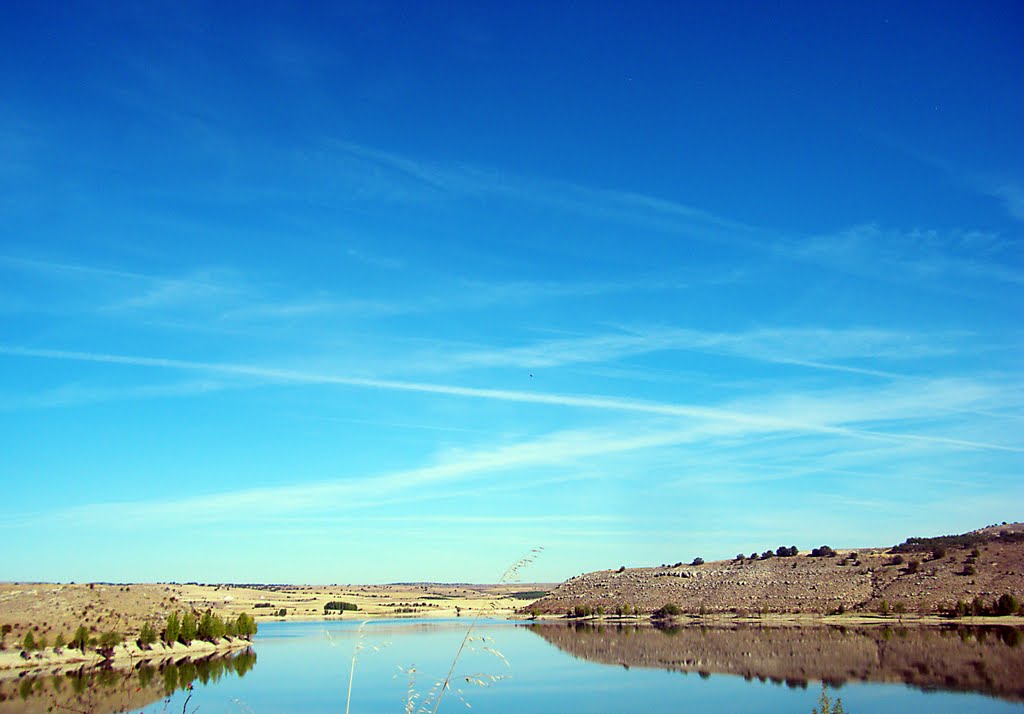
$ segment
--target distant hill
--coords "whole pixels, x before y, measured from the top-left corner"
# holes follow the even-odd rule
[[[912,539],[888,548],[834,549],[824,546],[790,556],[791,549],[784,545],[755,557],[705,563],[696,558],[695,564],[594,571],[568,580],[521,611],[525,613],[566,614],[580,608],[602,609],[609,616],[622,607],[647,614],[671,602],[685,613],[798,613],[829,614],[839,612],[875,613],[886,610],[932,615],[955,610],[959,601],[969,605],[976,597],[987,608],[1003,594],[1024,597],[1024,524],[1016,523],[986,527],[966,534]]]

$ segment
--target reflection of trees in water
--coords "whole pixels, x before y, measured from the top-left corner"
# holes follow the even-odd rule
[[[626,667],[650,667],[686,672],[730,674],[804,689],[812,681],[823,681],[835,688],[848,681],[902,682],[919,688],[981,693],[1024,702],[1024,631],[1011,626],[895,627],[760,627],[756,626],[710,627],[681,626],[668,622],[658,626],[574,623],[532,625],[531,630],[564,651],[581,659]]]
[[[0,713],[31,711],[50,707],[92,712],[113,712],[139,708],[162,698],[167,698],[197,681],[204,685],[219,682],[225,675],[243,677],[256,665],[256,653],[248,648],[239,652],[223,655],[213,655],[196,659],[185,657],[178,660],[165,660],[157,664],[144,661],[129,669],[117,669],[110,667],[86,667],[53,674],[25,674],[15,682],[0,682]]]

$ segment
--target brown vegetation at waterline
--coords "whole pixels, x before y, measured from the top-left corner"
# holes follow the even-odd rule
[[[824,545],[808,553],[787,545],[725,561],[705,562],[700,558],[661,567],[621,568],[589,573],[568,580],[541,599],[521,609],[520,614],[610,616],[620,613],[649,615],[669,604],[681,613],[700,616],[725,613],[744,618],[775,612],[823,616],[839,614],[904,618],[952,614],[967,615],[1012,614],[1004,610],[1018,609],[1024,592],[1024,523],[988,527],[964,535],[912,539],[892,548],[833,549]]]

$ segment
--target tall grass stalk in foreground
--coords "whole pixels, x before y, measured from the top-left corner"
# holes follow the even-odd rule
[[[350,713],[350,705],[353,685],[355,665],[359,655],[365,648],[365,627],[368,621],[364,620],[360,625],[357,631],[357,639],[353,650],[350,668],[350,675],[347,690],[345,710],[346,714]],[[329,631],[325,630],[325,634],[331,646],[336,646],[331,637]],[[379,651],[384,646],[374,646],[373,651]]]
[[[454,657],[448,672],[437,694],[431,714],[436,714],[443,696],[450,686],[451,678],[457,663],[467,643],[471,641],[473,631],[482,611],[477,610]],[[525,556],[508,568],[499,580],[497,585],[504,585],[517,580],[518,572],[536,560],[543,550],[542,546],[533,549]],[[494,608],[493,601],[490,607]]]
[[[433,708],[429,710],[430,714],[436,714],[444,693],[449,689],[455,668],[463,652],[469,643],[475,640],[472,633],[483,611],[478,610],[471,621],[443,681],[437,683],[428,695],[427,701],[416,711],[427,713],[431,695],[433,699]],[[535,561],[543,551],[543,547],[537,547],[507,569],[498,581],[496,585],[506,585],[517,581],[519,571]],[[365,648],[364,638],[367,621],[363,621],[359,627],[357,641],[353,649],[346,700],[345,713],[350,714],[350,704],[353,686],[355,666],[359,655]],[[415,678],[417,671],[415,666],[402,671],[410,677],[406,696],[405,711],[410,714],[414,711],[416,702],[419,695],[415,690]],[[485,686],[502,678],[494,675],[476,674],[471,676],[467,676],[467,680],[480,686]],[[501,653],[484,644],[483,649],[498,657],[508,666],[508,662]],[[492,612],[496,605],[492,600],[490,605]]]
[[[351,697],[355,666],[358,655],[363,646],[363,638],[366,621],[363,621],[359,626],[356,645],[354,646],[350,668],[350,674],[347,691],[345,713],[349,714]]]
[[[840,698],[837,698],[833,705],[828,696],[828,687],[824,682],[822,685],[822,692],[819,700],[820,712],[818,708],[812,709],[812,714],[846,714]]]

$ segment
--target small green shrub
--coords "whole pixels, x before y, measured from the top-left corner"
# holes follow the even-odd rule
[[[198,630],[196,618],[193,612],[187,611],[181,619],[178,641],[187,646],[191,644],[194,639],[196,639]]]
[[[994,609],[996,614],[1002,616],[1014,615],[1020,608],[1020,604],[1015,597],[1009,594],[1004,594],[996,601]]]
[[[177,611],[169,613],[162,635],[162,641],[167,645],[172,645],[179,640],[181,626],[180,617]]]
[[[89,631],[84,624],[80,624],[76,630],[70,644],[71,649],[79,649],[84,654],[87,647],[88,647],[90,638]]]
[[[138,640],[138,644],[141,648],[146,649],[150,648],[157,640],[157,636],[155,630],[149,622],[146,622],[141,629]]]

